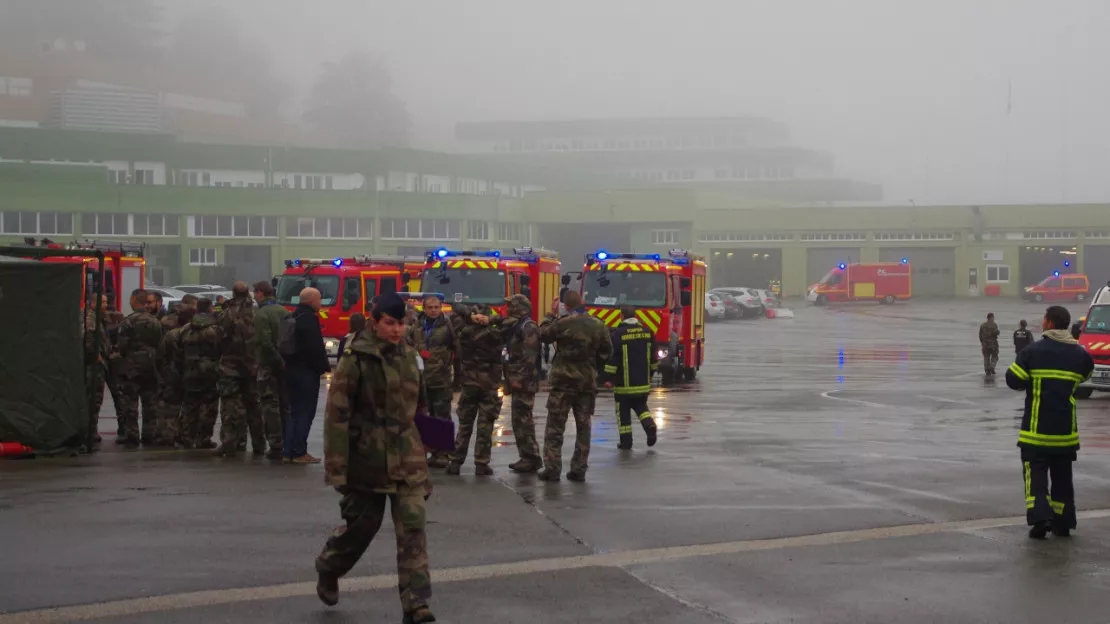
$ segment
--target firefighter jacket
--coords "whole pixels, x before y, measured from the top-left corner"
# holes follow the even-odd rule
[[[1052,454],[1072,454],[1079,449],[1079,441],[1074,393],[1080,383],[1089,377],[1094,367],[1092,358],[1070,335],[1067,330],[1049,330],[1044,332],[1044,338],[1020,352],[1006,374],[1007,385],[1014,390],[1025,390],[1026,398],[1018,444],[1022,449]]]
[[[608,379],[613,385],[614,395],[626,395],[647,394],[650,390],[650,379],[657,366],[653,346],[653,334],[641,326],[639,319],[629,319],[622,322],[611,334],[613,353],[604,369]]]

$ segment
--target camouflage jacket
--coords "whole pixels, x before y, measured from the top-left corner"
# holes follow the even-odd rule
[[[424,360],[424,376],[426,388],[450,388],[454,379],[461,379],[460,367],[461,359],[459,339],[452,323],[446,315],[441,314],[431,325],[430,331],[425,330],[426,318],[422,313],[409,329],[408,341],[421,355]]]
[[[471,322],[469,313],[460,320],[461,328],[459,335],[461,354],[461,385],[465,387],[474,387],[487,391],[496,391],[502,379],[502,353],[505,346],[505,327],[487,306],[475,306],[470,308],[471,313],[489,315],[491,319],[490,324],[485,326]]]
[[[400,484],[415,488],[424,487],[426,495],[431,492],[424,446],[415,423],[415,416],[420,398],[420,375],[414,350],[406,344],[392,345],[363,330],[356,334],[340,357],[329,388],[326,406],[324,430],[325,480],[329,485],[363,492],[396,493]]]
[[[516,295],[509,300],[507,311],[508,317],[502,324],[510,329],[507,342],[508,360],[506,366],[506,373],[511,389],[517,389],[529,392],[537,392],[539,383],[539,360],[542,348],[539,328],[531,319],[531,306],[526,297]]]
[[[255,376],[256,366],[256,358],[254,338],[254,310],[250,299],[245,298],[234,298],[227,302],[223,312],[217,320],[222,336],[221,356],[220,363],[221,374],[227,377],[238,377],[247,378]]]
[[[187,390],[198,391],[208,388],[214,389],[219,376],[222,335],[215,318],[210,314],[196,314],[187,327],[182,328],[181,341],[181,349],[177,352],[182,378],[183,387]]]
[[[102,312],[101,322],[98,329],[96,321],[96,309],[87,306],[84,313],[83,329],[85,362],[89,364],[95,363],[100,358],[105,364],[110,356],[111,347],[106,329],[106,319]],[[95,344],[98,331],[99,333],[99,347]]]
[[[593,317],[583,314],[577,314],[558,318],[548,315],[540,328],[541,339],[545,344],[556,343],[555,353],[548,376],[549,385],[553,388],[584,392],[596,391],[597,370],[612,356],[611,336],[605,325]]]
[[[998,339],[1000,334],[1000,331],[996,323],[992,321],[987,321],[980,325],[979,330],[979,339],[981,344],[984,349],[999,349]]]
[[[131,313],[119,326],[119,348],[123,361],[123,372],[129,379],[157,379],[157,351],[163,335],[163,329],[157,318],[145,311]]]
[[[177,327],[167,332],[160,344],[158,352],[158,369],[163,383],[173,389],[181,388],[182,380],[182,359],[181,355],[182,347],[182,335],[185,329],[184,327]]]
[[[269,298],[260,303],[259,309],[254,312],[254,323],[256,355],[258,365],[263,366],[270,370],[280,369],[283,365],[282,357],[278,350],[278,329],[281,320],[289,316],[291,312],[276,302],[275,298]]]
[[[168,332],[179,327],[178,316],[174,313],[167,313],[159,320],[165,332]]]

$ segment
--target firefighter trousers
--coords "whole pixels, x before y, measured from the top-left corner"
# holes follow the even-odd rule
[[[1054,528],[1076,528],[1077,522],[1074,495],[1072,464],[1075,458],[1071,455],[1027,455],[1023,456],[1023,471],[1028,525],[1046,522],[1051,522]]]
[[[649,440],[653,443],[657,430],[657,426],[647,406],[648,394],[634,394],[626,395],[616,394],[615,398],[618,421],[618,430],[620,438],[620,448],[632,448],[632,420],[633,414],[638,418]]]

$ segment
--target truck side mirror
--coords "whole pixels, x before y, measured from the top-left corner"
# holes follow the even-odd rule
[[[271,285],[276,288],[278,285],[279,281],[279,277],[277,276],[273,276],[271,280]]]
[[[568,286],[571,282],[571,277],[569,273],[568,274],[564,274],[561,279],[561,283],[564,287]]]
[[[691,278],[682,277],[680,281],[680,285],[682,289],[687,290],[691,288]],[[684,303],[683,305],[689,305]]]
[[[401,281],[406,283],[410,281],[412,278],[409,272],[403,272],[401,275]]]
[[[530,285],[530,276],[526,274],[522,274],[520,277],[520,282],[521,286],[526,286]]]
[[[687,307],[691,305],[692,299],[692,295],[690,291],[682,291],[680,298],[680,302],[683,307]]]

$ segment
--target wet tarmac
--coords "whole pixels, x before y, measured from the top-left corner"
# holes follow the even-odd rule
[[[469,464],[456,479],[437,474],[428,513],[435,610],[441,622],[945,622],[1106,621],[1110,575],[1110,394],[1080,403],[1081,452],[1075,475],[1081,526],[1071,539],[1027,540],[1016,437],[1022,396],[983,376],[975,329],[988,310],[996,312],[1005,339],[1021,317],[1038,326],[1042,306],[985,300],[818,309],[798,307],[796,319],[723,322],[709,326],[709,360],[695,384],[653,392],[650,404],[660,423],[660,443],[649,451],[638,428],[633,452],[618,453],[611,395],[598,398],[588,483],[545,484],[507,471],[515,456],[506,400],[494,456],[496,477],[475,477]],[[201,452],[119,450],[105,434],[105,451],[94,456],[0,463],[0,623],[101,619],[114,622],[399,622],[392,533],[388,525],[344,585],[340,605],[328,610],[315,599],[312,560],[338,518],[337,495],[323,484],[322,466],[281,466],[262,459],[217,460]],[[310,453],[322,454],[319,418],[310,439]],[[112,434],[116,424],[106,408],[99,428]],[[537,399],[537,426],[542,437],[545,394]],[[1013,358],[1004,341],[1000,370]]]

